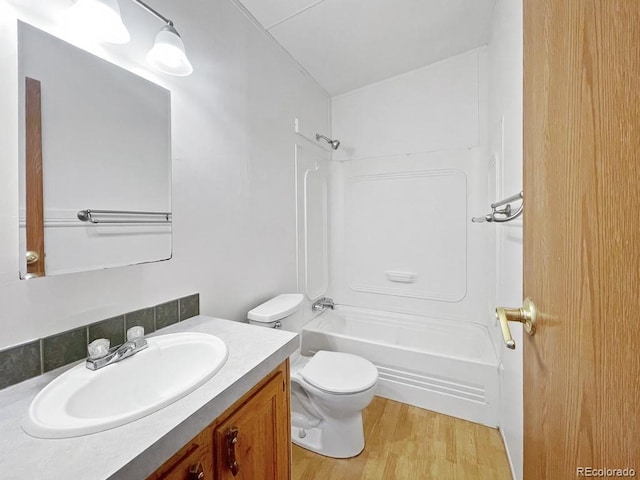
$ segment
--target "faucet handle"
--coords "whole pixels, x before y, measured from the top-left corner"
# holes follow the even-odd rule
[[[110,340],[104,338],[100,338],[95,340],[88,345],[87,349],[89,358],[95,360],[103,357],[107,355],[109,351],[110,345]]]
[[[140,326],[133,326],[127,330],[126,337],[127,337],[127,341],[135,341],[136,339],[143,338],[144,336],[144,327]]]

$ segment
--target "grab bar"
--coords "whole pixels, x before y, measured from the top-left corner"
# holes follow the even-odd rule
[[[138,224],[143,223],[171,223],[171,212],[132,211],[108,210],[84,209],[86,210],[80,210],[77,215],[78,219],[84,222],[89,222],[93,224],[111,224],[134,223]],[[157,217],[152,219],[100,219],[95,217],[102,215],[121,217],[133,216],[140,217]]]
[[[490,205],[492,212],[482,217],[472,217],[471,221],[474,223],[491,222],[501,223],[508,222],[517,218],[523,213],[524,201],[523,193],[522,191],[517,194],[511,196]],[[521,199],[521,205],[513,212],[510,203]],[[504,208],[498,208],[504,205]]]
[[[490,206],[493,210],[494,209],[498,207],[509,203],[515,201],[523,199],[523,193],[522,191],[517,194],[513,195],[502,200],[491,204]]]

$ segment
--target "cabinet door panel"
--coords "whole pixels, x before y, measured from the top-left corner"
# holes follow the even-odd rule
[[[212,428],[207,428],[186,445],[153,475],[146,480],[213,480],[213,456],[211,438],[212,432]]]
[[[288,419],[289,400],[286,385],[287,380],[281,371],[254,395],[216,427],[214,435],[215,450],[216,480],[285,480],[289,478],[290,427]],[[231,466],[234,460],[237,464],[237,471]],[[230,441],[236,431],[234,443]]]

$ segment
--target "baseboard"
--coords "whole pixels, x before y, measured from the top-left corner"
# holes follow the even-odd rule
[[[512,460],[507,444],[502,428],[498,427],[503,443],[507,457],[512,477],[513,480],[517,480],[515,475],[515,471]]]

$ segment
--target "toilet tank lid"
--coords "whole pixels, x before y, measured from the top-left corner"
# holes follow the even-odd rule
[[[251,310],[248,314],[248,319],[261,322],[270,322],[282,319],[298,310],[303,300],[303,294],[282,294],[273,298]]]

